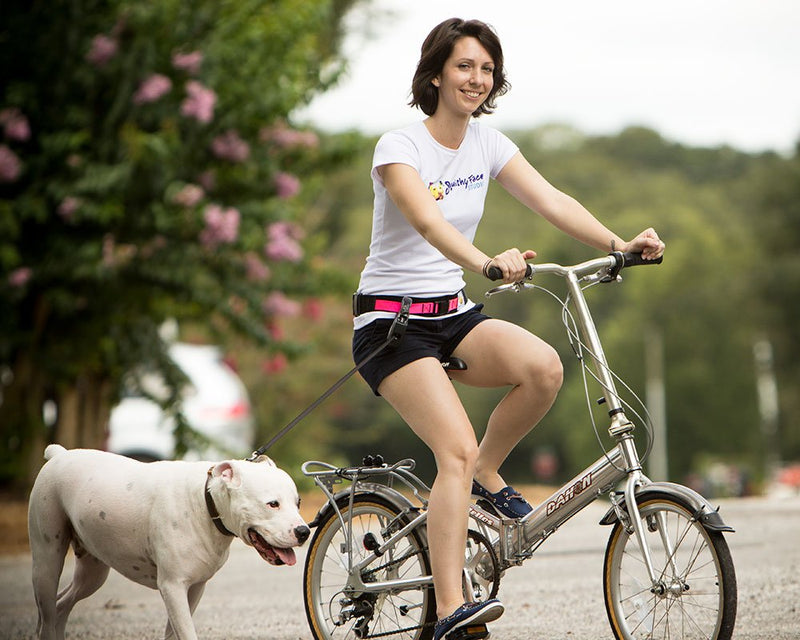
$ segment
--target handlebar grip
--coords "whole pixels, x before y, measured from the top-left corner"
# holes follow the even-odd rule
[[[627,268],[631,266],[649,265],[660,264],[663,262],[663,255],[656,259],[652,260],[644,260],[641,253],[636,253],[626,252],[622,254],[623,256],[623,266]]]
[[[498,267],[494,266],[490,266],[487,271],[487,276],[489,280],[495,281],[502,280],[503,278],[502,270]],[[526,272],[525,277],[530,278],[532,274],[533,268],[531,264],[527,264]]]

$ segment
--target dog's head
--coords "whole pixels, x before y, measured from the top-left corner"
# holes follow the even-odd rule
[[[274,565],[295,565],[296,559],[293,547],[303,544],[311,532],[299,513],[299,497],[295,484],[289,475],[277,467],[273,461],[262,455],[257,461],[228,460],[214,465],[210,472],[209,489],[225,526],[247,544],[254,547],[265,560]]]

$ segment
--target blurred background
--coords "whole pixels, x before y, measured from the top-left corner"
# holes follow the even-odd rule
[[[0,493],[23,497],[40,466],[45,442],[109,449],[142,458],[245,456],[277,432],[350,368],[351,298],[369,245],[372,199],[369,166],[377,136],[422,117],[405,105],[420,44],[433,25],[454,15],[493,23],[503,42],[512,89],[486,123],[507,133],[544,177],[579,200],[624,238],[653,225],[669,246],[663,266],[626,272],[623,284],[593,289],[588,295],[612,367],[649,406],[662,436],[647,469],[657,478],[689,483],[711,497],[800,489],[800,342],[800,254],[794,240],[800,240],[800,43],[792,32],[800,11],[790,0],[675,2],[659,7],[629,0],[610,3],[464,2],[397,3],[386,0],[87,1],[8,2],[0,10]],[[558,348],[566,368],[566,383],[552,412],[515,450],[502,471],[509,482],[554,484],[567,480],[601,454],[587,411],[579,365],[566,338],[557,301],[539,293],[490,299],[485,311],[527,327]],[[356,377],[274,446],[270,454],[296,477],[304,459],[352,464],[366,454],[418,458],[423,479],[433,480],[432,458],[386,403]],[[562,235],[494,186],[476,243],[490,255],[511,246],[536,249],[540,261],[579,262],[596,254]],[[479,434],[503,391],[459,389]],[[479,301],[488,283],[471,276],[467,289]]]

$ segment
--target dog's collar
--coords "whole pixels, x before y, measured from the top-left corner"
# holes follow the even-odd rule
[[[235,537],[235,534],[226,528],[222,522],[221,517],[217,509],[210,491],[209,484],[212,474],[213,467],[207,471],[207,477],[205,483],[204,496],[207,509],[212,521],[220,533],[227,536]]]

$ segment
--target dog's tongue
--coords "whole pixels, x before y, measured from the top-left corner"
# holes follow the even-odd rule
[[[273,547],[272,549],[282,562],[284,564],[290,566],[296,564],[296,556],[295,551],[291,548],[282,549],[282,548]]]
[[[261,536],[251,528],[248,533],[251,542],[262,558],[271,564],[276,565],[294,565],[296,562],[296,556],[294,551],[291,547],[285,549],[272,546]]]

